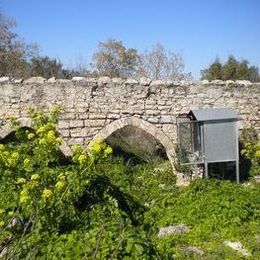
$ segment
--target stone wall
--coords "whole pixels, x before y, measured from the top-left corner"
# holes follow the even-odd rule
[[[114,131],[127,125],[134,125],[153,135],[165,146],[169,153],[173,152],[173,145],[176,141],[176,116],[192,109],[216,107],[229,107],[234,109],[241,119],[240,128],[252,124],[260,132],[260,83],[252,83],[245,81],[215,81],[211,82],[205,81],[194,83],[176,82],[142,79],[138,81],[131,79],[124,80],[119,78],[112,79],[105,77],[97,79],[76,77],[71,80],[57,79],[52,78],[48,80],[38,77],[23,80],[10,80],[6,78],[0,78],[0,121],[4,125],[8,117],[12,115],[22,119],[25,125],[29,124],[27,118],[27,111],[30,106],[43,107],[49,108],[55,105],[63,105],[64,109],[58,126],[61,134],[69,145],[77,143],[86,144],[95,136],[106,137]],[[7,129],[0,131],[0,138],[7,134]]]

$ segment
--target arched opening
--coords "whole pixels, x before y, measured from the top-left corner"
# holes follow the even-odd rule
[[[12,141],[14,142],[18,142],[16,135],[15,137],[15,132],[14,130],[8,122],[7,124],[6,124],[0,128],[0,143],[7,143]],[[20,125],[21,131],[22,129],[21,134],[28,132],[33,131],[32,122],[30,118],[21,118],[17,120]],[[72,152],[70,148],[67,143],[63,140],[60,146],[60,150],[62,154],[66,157],[71,156],[72,154]]]
[[[14,144],[18,144],[24,141],[26,137],[25,134],[32,133],[33,131],[33,129],[29,127],[25,126],[19,128],[19,133],[12,129],[10,129],[9,133],[8,133],[0,139],[0,143],[5,144],[10,144],[10,143]]]
[[[137,162],[150,162],[154,160],[168,160],[167,156],[166,151],[163,145],[156,139],[152,135],[135,126],[129,125],[117,130],[107,137],[106,142],[108,144],[112,147],[115,155],[122,156],[127,159],[131,159]]]
[[[139,118],[134,117],[130,117],[117,120],[108,125],[99,132],[93,139],[100,138],[105,140],[114,147],[119,148],[115,146],[117,146],[126,152],[133,153],[147,159],[157,154],[163,157],[167,156],[172,166],[174,165],[175,151],[174,146],[168,136],[155,126]],[[121,142],[119,145],[118,141]]]

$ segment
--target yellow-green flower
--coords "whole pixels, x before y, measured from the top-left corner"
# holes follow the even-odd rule
[[[25,189],[21,191],[20,194],[20,201],[22,204],[26,204],[29,200],[30,199],[27,189],[26,191]]]
[[[58,181],[55,186],[58,191],[61,191],[65,186],[65,182],[63,181]]]
[[[47,199],[51,198],[53,193],[52,192],[50,189],[44,189],[42,195],[43,198],[46,199]]]
[[[60,144],[62,143],[62,138],[61,137],[57,137],[56,140],[57,143]]]
[[[25,168],[29,168],[30,166],[31,161],[29,160],[31,159],[27,158],[25,159],[24,160],[24,166]]]
[[[19,153],[17,152],[13,152],[11,156],[13,159],[18,160],[19,156]]]
[[[107,146],[104,152],[104,155],[107,156],[112,153],[113,150],[112,149],[110,146]]]
[[[35,134],[33,133],[29,133],[27,136],[27,137],[29,140],[35,137]]]
[[[40,178],[39,174],[35,173],[37,174],[33,174],[31,177],[31,180],[38,180]]]
[[[104,147],[104,144],[102,139],[96,139],[92,141],[91,141],[89,145],[90,149],[90,151],[97,154],[101,152],[101,151]]]
[[[81,154],[78,158],[79,165],[80,163],[81,165],[85,163],[83,162],[86,162],[86,158],[87,159],[85,155]]]
[[[3,151],[4,149],[4,145],[2,144],[0,144],[0,151]]]
[[[26,183],[26,179],[24,178],[20,178],[17,180],[17,184],[22,184]]]
[[[55,136],[55,132],[53,130],[49,130],[51,131],[48,131],[47,135],[47,139],[50,141],[54,140]]]
[[[9,211],[8,214],[8,216],[12,217],[14,215],[14,211]]]
[[[65,174],[66,173],[61,173],[58,175],[58,179],[61,180],[65,180],[66,179]]]

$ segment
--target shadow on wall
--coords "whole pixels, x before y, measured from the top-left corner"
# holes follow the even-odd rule
[[[136,162],[141,162],[143,161],[148,162],[157,159],[161,159],[168,160],[165,149],[162,144],[155,139],[152,135],[137,127],[129,125],[122,128],[112,133],[105,141],[113,148],[115,155],[121,156],[126,159],[131,159]]]

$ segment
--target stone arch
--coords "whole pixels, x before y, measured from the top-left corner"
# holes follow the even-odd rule
[[[1,127],[0,130],[0,140],[3,139],[14,131],[11,127],[9,123],[8,123]],[[72,154],[72,152],[70,148],[67,143],[63,140],[60,146],[60,149],[62,153],[66,156],[71,156]],[[20,123],[21,127],[32,128],[33,128],[32,124],[32,120],[29,118],[21,118],[16,120]]]
[[[100,138],[104,139],[104,140],[109,137],[112,133],[126,126],[133,126],[137,127],[150,134],[161,143],[164,147],[166,151],[167,156],[172,166],[173,171],[176,173],[176,185],[179,186],[187,185],[187,183],[183,174],[182,173],[178,173],[175,169],[175,160],[176,156],[175,149],[174,145],[168,136],[162,131],[158,128],[152,124],[142,119],[135,117],[128,117],[126,118],[119,119],[115,121],[114,121],[106,126],[95,135],[93,139]]]
[[[104,139],[108,138],[111,134],[120,129],[121,129],[126,126],[134,126],[150,134],[164,146],[167,156],[170,162],[174,169],[175,150],[174,145],[166,134],[158,128],[152,124],[142,119],[135,117],[128,117],[126,118],[119,119],[115,121],[114,121],[103,128],[100,132],[95,135],[93,139],[100,138]]]

